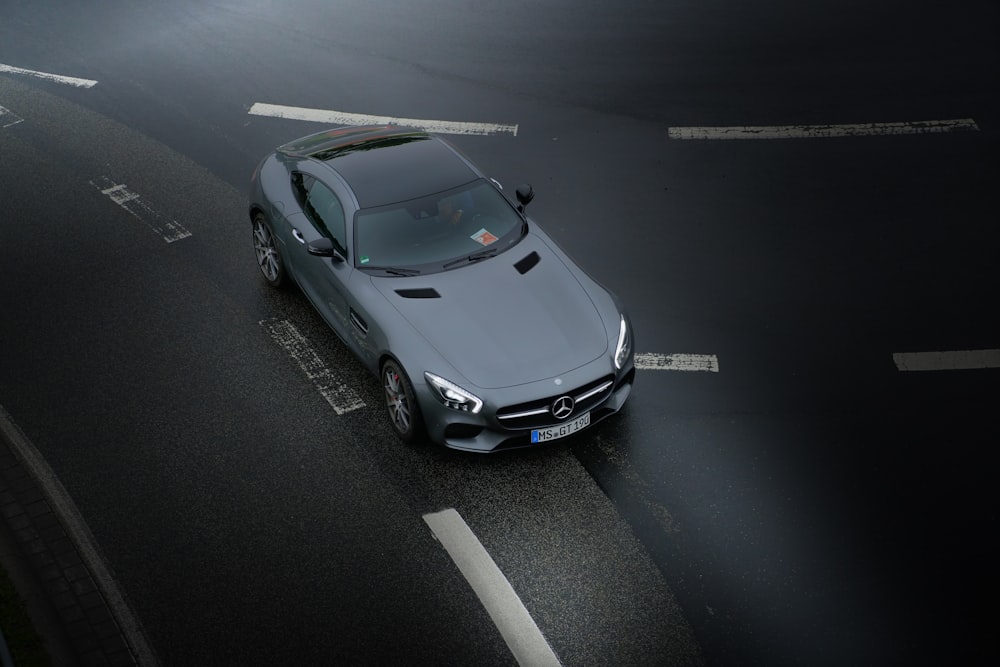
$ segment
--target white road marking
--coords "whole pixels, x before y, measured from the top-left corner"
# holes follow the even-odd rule
[[[89,88],[99,83],[95,80],[87,79],[54,74],[0,64],[0,73],[7,73],[20,74],[54,82],[78,87]]]
[[[92,181],[89,182],[115,203],[146,224],[169,243],[191,236],[192,234],[177,221],[167,218],[147,205],[138,194],[131,191],[123,184],[116,184],[104,176],[105,186],[103,187]]]
[[[714,372],[719,372],[717,355],[695,354],[676,354],[636,353],[634,361],[636,369],[641,370],[693,371]]]
[[[816,138],[881,135],[905,135],[962,131],[978,131],[979,127],[973,119],[944,120],[874,123],[808,125],[748,126],[684,127],[668,127],[668,135],[669,139],[694,140],[739,140]]]
[[[985,349],[979,350],[896,353],[892,355],[898,371],[931,371],[1000,368],[1000,349]]]
[[[288,353],[338,415],[364,407],[365,403],[353,388],[338,378],[336,374],[320,357],[310,343],[289,320],[270,319],[259,322],[268,332],[274,341]]]
[[[330,110],[277,105],[257,102],[253,104],[247,113],[254,115],[297,120],[336,125],[386,125],[390,124],[423,129],[430,132],[446,134],[471,135],[490,135],[508,133],[516,136],[518,128],[517,124],[511,125],[480,122],[468,122],[401,118],[361,114]]]
[[[471,586],[499,630],[520,666],[559,666],[560,662],[511,585],[488,553],[456,510],[449,509],[436,513],[425,514],[423,518]]]
[[[0,106],[0,128],[7,128],[24,121],[23,119],[4,107]]]

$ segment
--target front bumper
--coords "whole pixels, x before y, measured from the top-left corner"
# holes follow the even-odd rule
[[[621,410],[630,396],[635,374],[632,356],[618,372],[607,360],[597,361],[564,375],[523,385],[494,390],[478,390],[471,387],[484,401],[483,410],[478,414],[464,413],[444,406],[425,385],[417,391],[429,438],[450,448],[484,453],[524,447],[537,447],[541,444],[531,442],[531,429],[554,426],[571,421],[585,412],[591,413],[590,425],[584,431]],[[562,419],[556,419],[550,412],[533,414],[535,406],[551,405],[558,397],[575,394],[583,397],[577,409]],[[610,388],[588,399],[587,394],[599,387],[604,379],[610,380]]]

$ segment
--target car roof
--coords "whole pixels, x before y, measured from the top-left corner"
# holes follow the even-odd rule
[[[424,131],[394,126],[371,126],[367,127],[336,128],[310,135],[281,146],[278,151],[293,157],[318,159],[340,174],[352,189],[361,208],[369,208],[412,199],[457,187],[482,177],[451,146],[439,138]]]

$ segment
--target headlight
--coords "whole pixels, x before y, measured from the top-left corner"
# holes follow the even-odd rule
[[[620,320],[620,329],[614,359],[615,367],[619,370],[623,367],[631,352],[632,343],[631,334],[623,314]]]
[[[460,411],[474,413],[479,413],[484,403],[478,397],[446,379],[425,371],[424,376],[427,381],[437,392],[439,397],[447,407]]]

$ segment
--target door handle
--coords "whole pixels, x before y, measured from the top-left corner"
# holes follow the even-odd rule
[[[302,244],[306,243],[305,239],[299,230],[295,228],[292,228],[292,233],[295,239]]]

